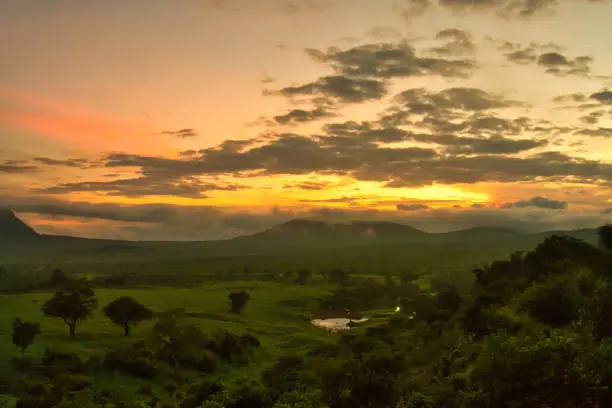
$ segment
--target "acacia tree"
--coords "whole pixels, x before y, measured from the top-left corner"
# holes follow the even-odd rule
[[[228,296],[231,302],[231,311],[238,314],[242,312],[250,299],[250,295],[244,291],[240,291],[242,292],[232,293]]]
[[[123,296],[113,301],[104,307],[103,311],[105,316],[109,318],[113,323],[124,328],[125,336],[129,336],[131,326],[135,326],[141,322],[153,318],[153,312],[149,309],[132,298],[131,297]]]
[[[45,316],[58,318],[63,320],[65,324],[69,327],[69,332],[71,337],[75,337],[76,326],[81,322],[92,316],[94,310],[97,306],[97,302],[94,291],[88,287],[72,287],[57,292],[54,296],[45,303],[41,308]]]
[[[22,359],[26,350],[34,341],[37,335],[41,333],[40,328],[40,324],[31,322],[23,321],[19,318],[16,318],[13,323],[12,327],[13,327],[12,341],[14,345],[21,349],[21,354]]]

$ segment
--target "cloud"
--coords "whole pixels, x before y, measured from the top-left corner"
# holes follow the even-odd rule
[[[474,42],[472,35],[467,31],[454,28],[450,29],[445,29],[438,32],[435,38],[438,40],[447,40],[448,42],[443,46],[430,48],[429,51],[441,56],[460,56],[474,54],[478,48]]]
[[[529,106],[523,102],[507,99],[502,95],[489,93],[478,88],[460,87],[454,87],[435,92],[422,88],[415,88],[404,91],[395,96],[393,105],[382,114],[380,121],[387,126],[407,125],[427,130],[433,133],[464,133],[468,135],[519,135],[531,125],[532,121],[527,117],[511,118],[500,117],[497,112],[509,108],[523,108]]]
[[[561,47],[555,44],[547,44],[531,43],[527,45],[505,41],[490,39],[497,47],[507,60],[518,65],[528,65],[535,64],[544,69],[546,73],[561,76],[573,75],[582,76],[589,76],[591,73],[591,65],[593,62],[593,58],[589,56],[579,56],[572,59],[560,53]]]
[[[325,98],[329,98],[332,102],[355,103],[380,99],[387,94],[387,88],[385,83],[376,79],[354,78],[342,75],[335,75],[320,78],[313,82],[299,86],[290,86],[281,89],[278,93],[289,98],[303,96],[309,96],[319,102]],[[274,94],[274,92],[265,91],[266,94]]]
[[[37,157],[32,160],[40,163],[51,166],[63,166],[77,168],[86,168],[95,167],[96,163],[87,159],[55,159],[47,157]]]
[[[583,103],[587,102],[589,98],[590,97],[583,93],[574,93],[570,94],[560,95],[552,99],[556,103]],[[612,99],[612,94],[611,97]]]
[[[401,78],[424,76],[439,76],[451,78],[467,78],[479,67],[475,60],[467,59],[459,59],[420,57],[416,54],[415,48],[407,42],[397,43],[389,43],[365,44],[343,50],[332,48],[325,52],[314,49],[307,49],[308,54],[316,61],[329,64],[339,74],[347,76],[382,79]]]
[[[583,129],[574,133],[576,135],[595,137],[603,137],[605,138],[612,137],[612,128],[597,127],[599,128],[591,129]]]
[[[428,206],[424,204],[397,204],[396,206],[397,210],[404,211],[416,211],[420,210],[429,209],[429,206]]]
[[[590,65],[593,61],[593,58],[589,56],[582,56],[571,59],[557,52],[543,53],[537,58],[538,65],[545,68],[547,73],[561,76],[568,75],[588,75],[591,71]]]
[[[538,196],[527,200],[523,200],[505,204],[500,208],[520,208],[533,207],[545,209],[563,210],[568,208],[568,203],[564,201],[560,201]]]
[[[20,164],[15,164],[8,162],[9,163],[0,164],[0,173],[18,174],[23,173],[30,173],[39,169],[35,166]]]
[[[612,164],[571,157],[555,151],[522,157],[480,154],[468,156],[456,156],[442,155],[434,149],[415,147],[392,148],[382,147],[371,141],[366,141],[345,135],[310,137],[292,134],[279,134],[262,144],[238,149],[227,147],[201,150],[200,156],[186,159],[176,159],[119,154],[107,156],[106,166],[110,168],[119,167],[137,167],[142,174],[154,174],[158,177],[172,178],[221,174],[232,174],[241,178],[247,170],[250,175],[291,174],[307,174],[311,173],[345,175],[367,181],[391,181],[414,187],[430,185],[434,183],[449,184],[455,183],[498,182],[511,182],[553,179],[557,181],[569,178],[586,183],[612,180]]]
[[[317,120],[336,116],[335,114],[327,110],[323,107],[318,107],[311,110],[295,109],[283,115],[278,115],[273,118],[277,123],[285,125],[296,125],[302,123],[312,122]]]
[[[197,132],[194,129],[190,128],[186,128],[182,129],[173,131],[169,131],[169,130],[161,132],[164,135],[169,135],[181,138],[190,138],[198,136]]]
[[[610,91],[606,90],[606,91],[597,92],[590,95],[590,99],[596,100],[597,101],[601,103],[601,104],[612,105],[612,91]]]
[[[435,5],[439,7],[462,13],[491,12],[495,13],[498,17],[514,19],[525,19],[548,14],[552,14],[561,2],[561,0],[437,0],[422,0],[418,1],[412,0],[405,0],[406,6],[403,11],[406,18],[410,19],[424,14]],[[595,3],[602,0],[588,0],[584,3]]]
[[[503,96],[489,93],[481,89],[466,87],[456,87],[446,89],[436,93],[431,92],[424,88],[415,88],[404,91],[398,94],[395,99],[399,103],[405,107],[410,109],[413,113],[429,113],[437,110],[448,109],[471,111],[480,111],[503,108],[524,106],[524,103],[512,100],[506,100]]]
[[[295,189],[308,190],[319,191],[324,190],[330,187],[331,183],[326,182],[306,181],[307,182],[289,183],[285,183],[282,189]]]
[[[204,182],[195,177],[184,177],[176,179],[171,179],[162,177],[158,178],[149,176],[129,179],[121,179],[109,181],[95,181],[72,183],[65,183],[50,187],[32,190],[37,193],[54,194],[67,194],[77,192],[88,192],[103,193],[113,196],[135,197],[158,196],[172,196],[196,198],[208,198],[203,192],[224,190],[229,191],[234,191],[247,188],[247,187],[234,184],[220,183]]]
[[[412,21],[415,17],[419,17],[423,15],[431,8],[431,4],[430,0],[406,0],[406,7],[403,7],[397,3],[395,3],[396,8],[400,10],[402,16],[408,21]]]

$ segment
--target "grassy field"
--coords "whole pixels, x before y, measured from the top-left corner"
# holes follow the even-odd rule
[[[106,289],[95,290],[99,301],[99,308],[92,319],[84,321],[77,329],[77,338],[69,338],[67,327],[61,320],[44,317],[40,309],[41,305],[52,296],[52,292],[43,292],[0,296],[0,375],[11,375],[10,359],[19,353],[11,342],[11,323],[16,316],[29,321],[40,322],[42,333],[31,348],[27,350],[27,355],[38,356],[48,347],[60,351],[70,351],[83,356],[99,355],[123,344],[130,344],[146,335],[153,323],[148,321],[137,327],[130,338],[123,336],[121,328],[114,325],[98,310],[118,296],[130,296],[156,312],[180,308],[185,310],[191,320],[208,333],[223,329],[237,334],[252,333],[263,343],[261,349],[255,352],[249,365],[240,370],[222,370],[215,374],[222,378],[254,375],[282,355],[309,349],[319,344],[333,340],[333,335],[311,325],[309,321],[308,311],[315,309],[319,299],[327,294],[330,287],[324,284],[298,285],[250,281],[246,282],[213,283],[198,288],[188,288]],[[247,289],[252,298],[243,314],[237,315],[229,312],[228,292]]]

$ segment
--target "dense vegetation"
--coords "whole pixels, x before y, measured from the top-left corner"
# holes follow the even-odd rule
[[[13,373],[21,372],[0,384],[0,394],[14,395],[19,407],[94,407],[359,408],[578,407],[604,408],[612,405],[612,322],[612,225],[599,228],[599,248],[571,236],[549,236],[530,251],[512,253],[509,257],[472,269],[470,279],[442,275],[430,276],[425,280],[408,270],[372,275],[353,273],[347,268],[325,268],[314,271],[298,266],[286,273],[245,269],[230,276],[215,276],[213,282],[235,282],[214,299],[199,280],[192,289],[166,288],[155,296],[178,291],[185,300],[193,292],[215,304],[218,327],[204,327],[193,320],[205,313],[182,310],[158,310],[148,306],[147,289],[130,289],[129,296],[113,287],[129,288],[135,276],[117,274],[81,280],[57,270],[26,289],[30,294],[10,296],[37,296],[39,314],[20,315],[21,309],[12,310]],[[306,312],[335,315],[369,315],[370,320],[343,334],[299,345],[291,343],[276,355],[269,352],[282,338],[283,315],[295,317]],[[99,352],[90,354],[42,345],[45,332],[44,314],[65,323],[63,337],[77,345],[86,326],[102,325],[101,314],[117,334],[116,340]],[[268,285],[285,298],[264,308],[260,289]],[[298,328],[306,334],[308,322],[308,316],[302,316]],[[274,315],[268,330],[262,330],[261,321]],[[30,352],[41,342],[42,353]],[[314,296],[305,301],[299,294],[310,293]],[[223,326],[224,319],[241,325]],[[117,379],[130,387],[116,387]],[[102,314],[97,311],[98,304],[104,305]]]

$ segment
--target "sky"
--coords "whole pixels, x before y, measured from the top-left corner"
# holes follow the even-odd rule
[[[257,232],[296,217],[342,222],[358,219],[395,221],[433,232],[480,226],[503,226],[532,231],[596,227],[612,219],[612,55],[610,51],[612,2],[605,0],[137,0],[56,0],[0,1],[0,206],[9,207],[41,233],[133,240],[216,240]]]

